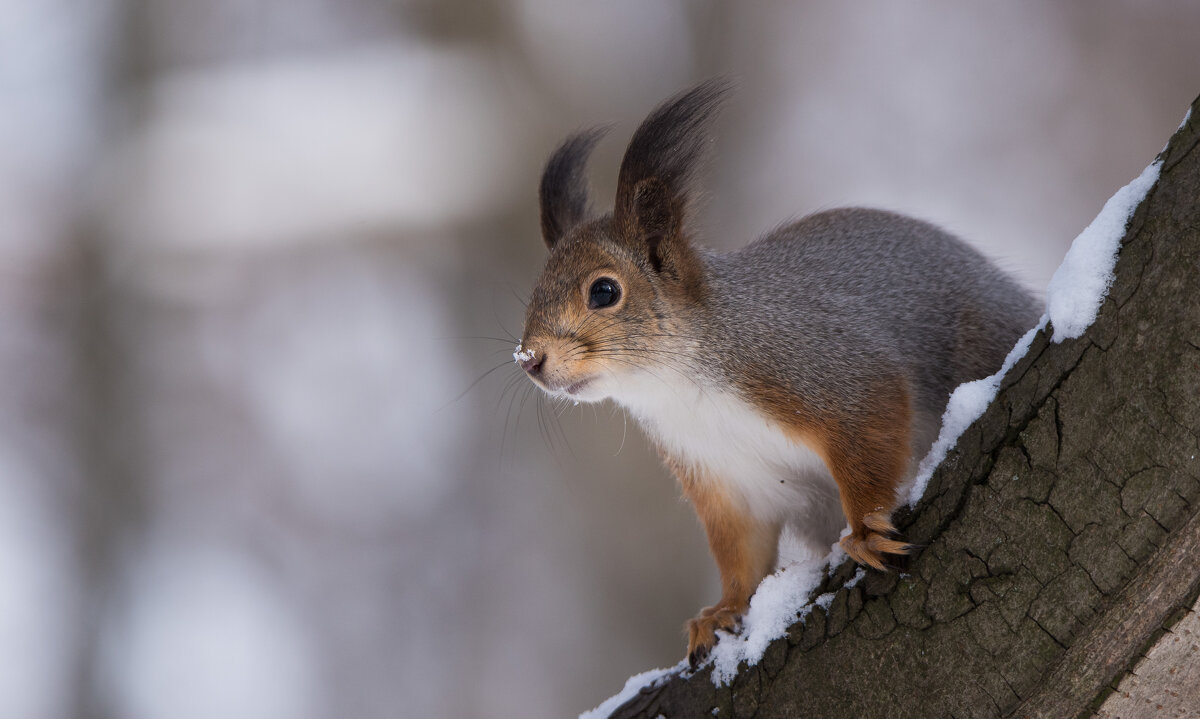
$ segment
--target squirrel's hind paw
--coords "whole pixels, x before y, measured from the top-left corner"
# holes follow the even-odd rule
[[[907,555],[915,546],[896,539],[897,531],[886,515],[879,513],[871,513],[862,518],[863,526],[840,540],[841,548],[856,562],[881,570],[886,568],[883,555],[887,554],[898,555]]]

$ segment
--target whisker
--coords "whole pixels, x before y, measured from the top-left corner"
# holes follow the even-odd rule
[[[455,336],[442,337],[438,339],[450,341],[481,340],[494,341],[508,344],[509,343],[515,344],[518,340],[515,338],[505,338],[477,335],[457,335]]]
[[[500,470],[503,471],[503,465],[504,449],[507,444],[510,423],[512,422],[512,415],[514,404],[516,403],[517,391],[515,389],[518,385],[510,380],[498,398],[497,408],[502,401],[505,395],[509,393],[510,388],[514,388],[509,400],[508,407],[504,415],[505,419],[504,421],[501,442],[501,461]]]
[[[558,398],[558,411],[553,413],[552,422],[552,426],[557,430],[559,438],[566,448],[568,453],[573,459],[578,460],[578,457],[561,422],[561,416],[565,412],[572,406],[568,399],[564,398]]]
[[[619,362],[647,371],[654,369],[661,369],[668,370],[677,374],[682,378],[686,379],[689,383],[696,384],[696,375],[703,375],[700,367],[685,363],[680,366],[673,363],[665,363],[648,366],[646,364],[633,361],[633,359],[643,359],[649,354],[630,350],[607,350],[602,352],[595,353],[596,357]]]
[[[619,456],[623,450],[627,435],[628,423],[628,415],[624,408],[620,405],[614,402],[613,404],[614,408],[612,416],[615,416],[616,412],[620,411],[623,420],[621,441],[614,456]],[[609,372],[610,376],[613,373]]]
[[[547,431],[543,412],[545,397],[544,395],[539,395],[535,406],[539,432],[544,443],[553,451],[554,447],[553,441]]]
[[[455,397],[434,411],[434,415],[444,410],[451,405],[456,403],[464,397],[481,382],[498,370],[510,364],[507,360],[497,365],[486,371],[478,377]]]
[[[517,389],[525,379],[524,373],[513,373],[506,382],[497,401],[496,409],[498,410],[506,395],[513,393],[509,401],[515,401]]]
[[[527,309],[529,303],[529,299],[527,296],[523,296],[510,284],[508,288],[513,297],[521,304],[523,309]]]
[[[492,310],[493,318],[497,325],[505,335],[509,336],[510,340],[514,345],[519,343],[520,339],[514,336],[497,314],[496,306],[493,305]],[[519,296],[518,299],[520,301]]]
[[[517,406],[514,428],[514,433],[519,429],[520,423],[520,419],[523,413],[525,404],[529,398],[538,389],[532,385],[527,385]]]

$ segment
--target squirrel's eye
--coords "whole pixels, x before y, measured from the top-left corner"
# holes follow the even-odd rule
[[[588,305],[589,309],[594,309],[601,308],[613,305],[620,298],[620,287],[614,280],[607,278],[600,278],[591,285],[589,292]]]

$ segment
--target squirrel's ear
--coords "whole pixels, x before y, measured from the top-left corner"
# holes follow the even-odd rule
[[[712,120],[731,84],[725,78],[707,81],[668,100],[653,111],[633,135],[619,170],[614,217],[618,227],[630,239],[648,242],[651,262],[657,267],[660,261],[658,245],[665,241],[682,240],[685,219],[693,192],[691,185],[709,144],[709,130]]]
[[[569,136],[552,154],[544,169],[539,190],[539,195],[542,237],[550,249],[573,227],[585,220],[589,214],[588,185],[585,174],[588,157],[596,144],[606,132],[607,128],[595,128]]]

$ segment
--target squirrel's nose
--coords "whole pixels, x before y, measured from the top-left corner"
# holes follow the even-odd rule
[[[545,359],[544,355],[540,355],[523,359],[518,361],[524,371],[533,376],[537,376],[541,372]]]
[[[522,369],[532,376],[536,376],[541,372],[545,358],[545,353],[532,349],[527,349],[523,348],[522,344],[518,344],[513,356],[516,361]]]

